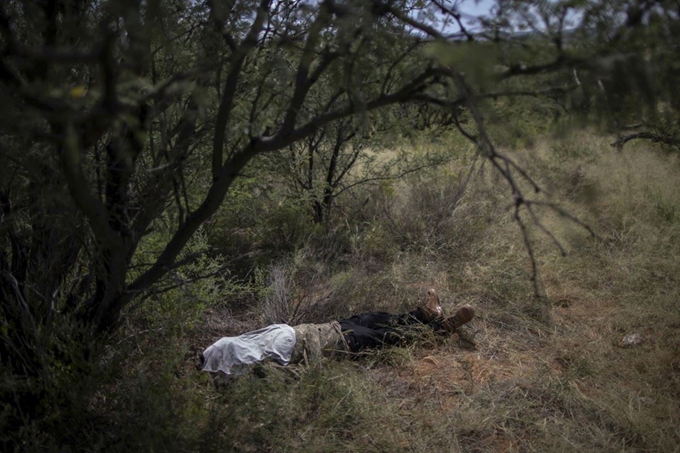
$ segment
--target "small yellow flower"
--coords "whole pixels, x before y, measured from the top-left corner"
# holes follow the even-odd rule
[[[84,86],[80,85],[75,87],[70,90],[69,95],[72,99],[79,99],[83,97],[87,94],[87,88]]]

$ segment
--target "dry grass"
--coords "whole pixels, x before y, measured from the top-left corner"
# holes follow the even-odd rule
[[[550,304],[552,324],[545,324],[544,303],[533,300],[529,261],[519,229],[503,208],[509,197],[490,169],[481,170],[461,199],[452,188],[459,182],[465,155],[435,176],[410,178],[397,184],[372,189],[370,204],[364,207],[360,223],[352,224],[343,239],[352,249],[336,261],[322,259],[312,245],[299,252],[269,283],[280,291],[260,298],[276,308],[276,315],[291,316],[297,306],[300,321],[319,321],[365,310],[407,311],[432,286],[438,288],[446,312],[465,302],[474,306],[479,316],[457,335],[442,341],[427,336],[410,347],[386,349],[352,361],[329,362],[313,369],[265,367],[265,379],[239,379],[223,393],[214,393],[208,378],[184,366],[168,389],[192,394],[180,415],[174,435],[194,442],[175,443],[174,451],[313,452],[680,452],[680,189],[679,159],[638,144],[618,153],[608,146],[611,139],[580,131],[565,141],[545,139],[529,150],[513,151],[515,158],[540,179],[554,200],[592,226],[600,239],[550,211],[540,212],[543,222],[560,240],[570,255],[563,259],[549,238],[533,227],[530,232],[538,260],[541,288]],[[193,340],[207,346],[206,335],[231,334],[265,324],[257,309],[233,316],[214,308]],[[641,344],[622,348],[621,339],[628,333],[640,333]]]
[[[404,451],[490,451],[588,451],[607,452],[640,451],[680,452],[680,288],[678,284],[680,247],[680,183],[678,159],[640,146],[616,154],[607,144],[609,140],[581,132],[566,142],[545,141],[517,158],[533,171],[542,175],[551,197],[594,227],[601,240],[590,237],[585,230],[550,212],[542,213],[544,221],[570,253],[563,259],[549,239],[536,230],[531,232],[539,263],[542,286],[552,306],[553,325],[545,325],[531,296],[528,261],[517,226],[505,215],[488,216],[499,212],[491,174],[473,184],[460,208],[472,213],[461,218],[480,229],[474,234],[454,222],[437,237],[424,227],[416,253],[406,247],[392,265],[381,272],[410,295],[425,284],[439,287],[448,310],[461,303],[472,303],[480,314],[464,335],[475,339],[473,351],[465,340],[454,339],[436,347],[407,351],[408,359],[378,366],[368,373],[411,427]],[[418,218],[418,207],[429,204],[409,202],[414,193],[406,191],[400,219]],[[641,333],[643,343],[626,349],[619,344],[626,333]],[[433,192],[446,201],[445,188],[438,192],[435,185],[415,188],[421,193]],[[444,225],[451,220],[435,212],[436,225]]]
[[[441,402],[433,410],[437,419],[450,419],[457,436],[456,451],[680,451],[680,288],[677,281],[680,270],[679,218],[680,194],[677,159],[640,147],[619,155],[605,145],[606,141],[583,133],[567,145],[580,148],[579,156],[551,162],[550,142],[541,143],[523,162],[530,167],[554,172],[545,176],[553,197],[596,228],[603,241],[588,238],[584,231],[548,212],[543,219],[571,253],[563,260],[545,236],[533,234],[544,289],[553,306],[553,326],[540,324],[524,283],[526,264],[517,232],[506,218],[497,219],[484,241],[476,247],[476,259],[453,264],[454,291],[459,302],[473,303],[481,314],[471,327],[476,333],[476,350],[439,348],[415,359],[411,366],[397,371],[421,396],[429,384],[432,388],[430,398]],[[635,332],[642,335],[642,344],[629,348],[620,346],[624,334]]]

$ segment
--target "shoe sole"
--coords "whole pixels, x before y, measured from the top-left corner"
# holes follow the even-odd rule
[[[451,317],[446,319],[442,324],[444,328],[448,331],[453,331],[457,329],[463,325],[469,322],[474,318],[475,314],[474,309],[469,306],[463,306]]]

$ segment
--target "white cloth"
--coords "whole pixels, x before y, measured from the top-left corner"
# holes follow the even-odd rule
[[[203,371],[214,372],[220,371],[228,375],[239,375],[248,372],[250,366],[262,362],[267,359],[272,359],[285,366],[289,364],[296,342],[296,336],[293,328],[285,324],[274,324],[259,330],[246,333],[236,337],[226,337],[222,338],[209,347],[203,352],[204,362]]]

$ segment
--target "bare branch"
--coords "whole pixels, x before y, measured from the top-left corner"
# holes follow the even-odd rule
[[[529,200],[525,200],[525,202],[534,205],[541,206],[545,206],[551,209],[557,213],[561,216],[571,221],[585,229],[591,234],[591,236],[601,241],[602,239],[589,225],[580,220],[576,217],[554,203],[541,201]]]
[[[459,12],[454,10],[443,4],[443,2],[439,0],[433,0],[433,3],[445,14],[454,18],[460,29],[460,33],[462,33],[466,38],[469,43],[475,41],[474,37],[465,27],[462,22],[462,16]]]
[[[387,12],[397,18],[401,21],[411,26],[417,30],[424,32],[427,35],[438,39],[445,40],[445,37],[438,31],[432,27],[417,20],[390,5],[374,0],[374,4],[377,9],[382,12],[383,11]]]
[[[72,123],[65,125],[64,142],[60,148],[62,166],[70,195],[88,219],[94,233],[98,240],[107,245],[111,245],[117,243],[117,236],[108,224],[108,212],[100,200],[90,194],[88,181],[83,173],[78,138]]]
[[[533,209],[531,202],[525,202],[526,207],[534,221],[534,223],[543,233],[547,235],[558,248],[560,252],[563,257],[567,255],[566,251],[562,245],[552,232],[546,228],[543,224],[538,218]]]
[[[255,17],[248,33],[234,55],[225,83],[220,104],[215,122],[215,132],[213,140],[212,161],[212,169],[213,179],[217,179],[223,164],[223,158],[226,130],[234,103],[237,86],[245,59],[247,55],[256,44],[270,5],[271,0],[261,0]]]
[[[532,270],[531,279],[534,291],[534,295],[537,299],[541,297],[538,282],[538,268],[532,245],[527,228],[520,216],[520,208],[523,203],[522,201],[518,201],[515,205],[514,218],[521,230],[525,246],[529,255]]]
[[[308,31],[307,38],[298,66],[295,82],[295,89],[284,120],[278,135],[284,135],[294,128],[297,116],[302,106],[308,92],[315,80],[337,55],[327,50],[318,66],[312,79],[308,78],[310,67],[313,61],[316,47],[319,41],[320,34],[323,29],[328,23],[331,17],[331,13],[326,6],[328,2],[323,2],[320,6],[319,11],[315,20]]]

